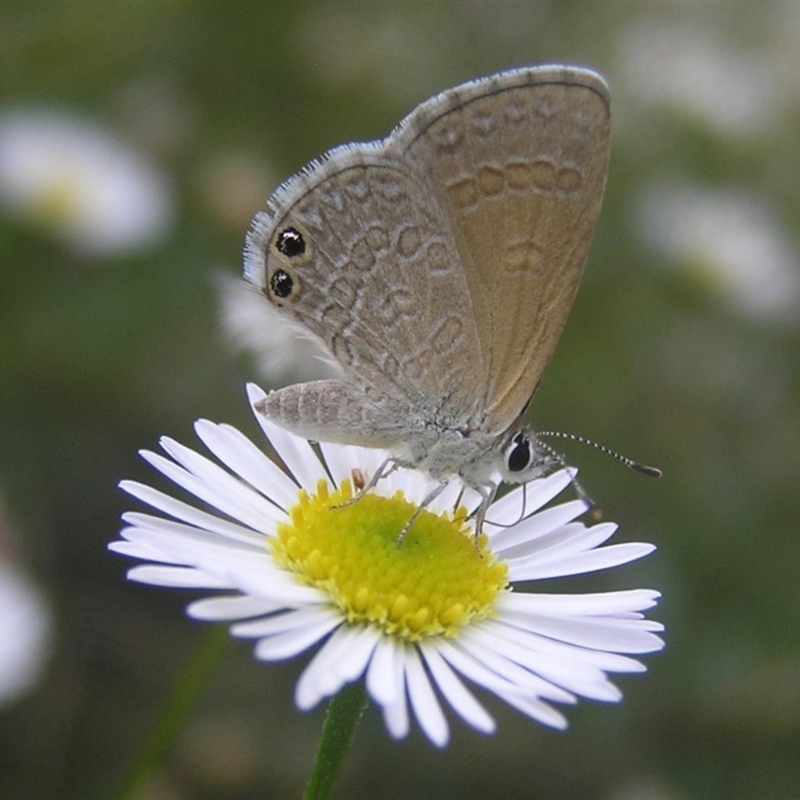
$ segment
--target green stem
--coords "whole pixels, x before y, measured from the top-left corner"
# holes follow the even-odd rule
[[[328,800],[337,782],[354,737],[356,729],[367,704],[366,692],[362,681],[344,688],[330,700],[314,766],[305,791],[304,800]]]
[[[134,761],[125,780],[113,796],[114,800],[133,800],[142,796],[142,791],[146,784],[163,765],[169,752],[195,706],[198,698],[229,639],[227,628],[221,625],[212,628],[205,638],[198,652],[179,676],[172,694],[162,711],[156,725],[149,738]]]

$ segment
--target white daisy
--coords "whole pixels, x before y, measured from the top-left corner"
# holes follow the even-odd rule
[[[121,488],[170,518],[139,513],[124,514],[127,526],[110,549],[151,563],[131,569],[129,578],[154,585],[221,591],[225,593],[190,604],[188,614],[196,619],[233,622],[232,634],[256,639],[255,657],[267,661],[284,660],[318,647],[297,683],[295,699],[300,709],[309,709],[350,683],[364,678],[369,696],[381,708],[388,731],[396,739],[408,735],[412,715],[433,744],[444,747],[450,736],[443,705],[448,705],[468,724],[485,734],[495,730],[494,720],[466,685],[465,679],[543,724],[564,729],[567,721],[552,703],[575,703],[579,696],[612,703],[622,697],[606,673],[645,671],[642,663],[630,657],[662,649],[661,625],[643,617],[660,595],[651,589],[585,594],[515,592],[513,583],[584,573],[624,564],[650,553],[655,547],[637,542],[604,546],[617,527],[607,522],[588,527],[574,520],[586,510],[580,499],[541,509],[571,481],[565,470],[528,483],[523,504],[521,487],[493,504],[488,515],[486,530],[476,541],[466,510],[478,504],[477,494],[453,512],[461,488],[456,480],[415,522],[399,546],[398,532],[431,487],[430,479],[413,470],[396,470],[355,503],[340,505],[351,496],[351,477],[372,473],[386,455],[371,449],[321,444],[321,458],[307,442],[255,415],[292,479],[236,428],[198,420],[196,434],[223,466],[168,438],[160,440],[167,457],[151,452],[141,453],[155,468],[214,510],[209,513],[140,483],[122,481]],[[265,396],[260,389],[248,387],[251,405]]]
[[[122,255],[144,248],[158,241],[168,230],[174,218],[172,190],[166,177],[150,159],[131,144],[96,122],[48,108],[9,107],[0,112],[0,205],[8,214],[38,225],[78,252],[92,256]]]
[[[755,192],[737,187],[703,188],[686,180],[655,181],[646,191],[637,204],[642,230],[648,242],[663,254],[671,265],[691,275],[715,294],[729,301],[732,307],[754,319],[784,321],[796,324],[800,307],[800,259],[775,212],[766,200]]]
[[[341,370],[320,345],[319,340],[311,337],[298,326],[288,325],[271,303],[265,303],[262,293],[230,274],[221,272],[216,281],[221,328],[233,350],[249,354],[260,377],[273,386],[279,386],[333,377],[341,377]]]
[[[53,625],[52,612],[41,589],[18,565],[4,558],[0,558],[0,647],[0,709],[24,696],[35,687],[45,669],[53,644]]]

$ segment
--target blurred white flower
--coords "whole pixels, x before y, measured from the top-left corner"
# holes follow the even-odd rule
[[[757,135],[776,126],[788,95],[769,51],[748,51],[744,48],[733,48],[718,36],[714,27],[701,16],[668,22],[658,17],[632,23],[620,38],[618,48],[620,71],[633,91],[645,102],[663,104],[689,113],[723,135]]]
[[[9,551],[13,550],[13,535],[5,515],[4,504],[0,498],[0,708],[9,704],[32,689],[38,681],[48,657],[52,640],[52,616],[46,600],[39,588],[9,556]]]
[[[145,155],[107,129],[96,123],[51,109],[18,107],[0,110],[0,208],[10,215],[37,225],[53,234],[67,246],[83,254],[94,256],[121,255],[147,247],[162,238],[174,220],[174,207],[171,187],[164,173]]]
[[[26,693],[36,685],[48,657],[52,636],[52,622],[49,609],[38,587],[13,563],[0,560],[0,708]]]
[[[669,180],[654,184],[645,193],[638,205],[641,227],[648,243],[663,253],[671,263],[698,276],[741,312],[755,319],[795,321],[800,310],[800,262],[790,242],[765,201],[754,193],[737,188],[704,189],[686,182]]]
[[[227,273],[220,273],[216,279],[219,301],[220,323],[225,337],[234,350],[244,352],[253,357],[258,375],[270,386],[275,387],[294,383],[340,376],[341,372],[315,338],[303,334],[303,329],[293,327],[253,286]]]

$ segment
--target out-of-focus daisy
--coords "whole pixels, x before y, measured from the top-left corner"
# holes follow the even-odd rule
[[[767,48],[748,48],[740,41],[732,48],[719,33],[719,21],[714,14],[706,15],[704,5],[699,3],[700,13],[668,22],[658,16],[635,20],[621,31],[617,46],[621,78],[627,82],[633,93],[646,103],[670,107],[701,121],[722,135],[737,137],[760,136],[777,128],[793,94],[789,87],[793,81],[781,64],[781,52],[774,53]]]
[[[0,205],[8,214],[37,225],[53,234],[69,247],[83,254],[95,256],[121,255],[147,247],[160,239],[171,225],[174,214],[172,192],[165,175],[154,163],[130,144],[100,125],[82,118],[65,114],[51,108],[6,108],[0,112]]]
[[[0,560],[0,706],[6,705],[28,693],[39,681],[49,656],[52,643],[52,617],[51,612],[39,587],[15,564]]]
[[[637,205],[642,230],[647,241],[665,255],[671,264],[691,273],[742,313],[759,320],[773,320],[795,323],[800,309],[800,262],[788,237],[766,201],[753,191],[727,187],[706,189],[686,181],[660,181],[649,187]]]
[[[0,707],[10,704],[34,688],[42,675],[50,654],[53,636],[52,612],[39,586],[13,558],[15,535],[6,517],[4,505],[0,497]]]
[[[611,703],[622,698],[607,673],[644,671],[643,665],[632,657],[662,649],[661,624],[645,619],[643,612],[655,605],[659,593],[644,589],[587,594],[517,592],[513,584],[594,571],[624,564],[652,552],[652,544],[629,543],[603,546],[617,528],[610,522],[587,527],[575,519],[586,510],[582,500],[542,508],[571,482],[565,470],[528,484],[525,503],[519,488],[491,506],[488,517],[486,532],[476,539],[464,507],[453,510],[461,487],[455,482],[417,518],[400,545],[397,536],[432,484],[417,471],[397,470],[357,501],[342,505],[351,495],[351,479],[374,473],[385,454],[374,450],[321,444],[321,456],[306,442],[256,415],[262,428],[293,477],[286,475],[237,429],[200,420],[195,431],[221,465],[167,438],[160,442],[168,457],[144,451],[146,461],[213,510],[202,510],[145,485],[124,480],[122,488],[166,516],[127,512],[121,540],[109,545],[115,551],[150,563],[132,568],[129,577],[142,583],[223,592],[189,605],[189,614],[197,619],[233,622],[233,635],[256,638],[255,656],[266,661],[287,659],[317,647],[297,684],[295,700],[300,709],[309,709],[350,682],[364,679],[369,696],[381,709],[390,735],[406,737],[413,716],[432,743],[443,747],[450,737],[443,704],[477,730],[492,733],[495,721],[467,686],[464,679],[545,725],[564,729],[566,720],[553,703],[575,703],[578,696]],[[251,404],[265,395],[251,385]]]
[[[341,369],[314,337],[305,332],[302,327],[288,324],[271,303],[265,303],[263,296],[249,284],[227,273],[219,273],[216,283],[221,328],[232,349],[250,354],[260,378],[274,387],[295,383],[341,376]]]

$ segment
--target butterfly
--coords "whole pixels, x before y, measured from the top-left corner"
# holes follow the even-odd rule
[[[455,477],[481,495],[475,527],[479,531],[500,482],[524,482],[563,464],[563,459],[521,421],[554,351],[578,289],[602,202],[609,156],[610,112],[608,87],[596,72],[574,67],[548,66],[509,70],[444,91],[419,105],[383,140],[338,146],[282,184],[253,220],[245,245],[245,276],[283,321],[317,342],[337,368],[338,377],[292,385],[272,392],[257,404],[257,411],[284,428],[309,439],[388,449],[392,456],[364,488],[368,490],[392,466],[422,469],[439,482],[422,504],[423,508]]]

